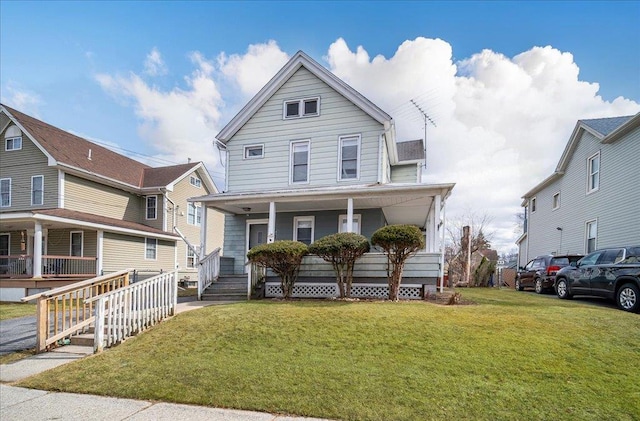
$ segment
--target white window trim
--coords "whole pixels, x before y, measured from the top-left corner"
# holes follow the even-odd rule
[[[598,241],[598,218],[586,221],[585,226],[585,233],[584,246],[585,254],[588,254],[598,249],[597,245]],[[594,249],[590,251],[588,251],[589,232],[589,225],[595,223],[596,225],[596,229],[595,242]]]
[[[283,120],[289,120],[303,118],[316,117],[320,116],[320,95],[315,97],[304,97],[306,98],[287,100],[283,101],[283,115],[282,113]],[[304,114],[304,103],[308,101],[313,101],[313,100],[317,101],[317,112],[313,114]],[[299,111],[298,115],[294,116],[287,116],[286,112],[287,110],[287,105],[293,103],[299,103]]]
[[[145,220],[157,220],[158,210],[158,195],[149,195],[145,196]],[[156,198],[155,199],[155,209],[154,216],[155,217],[151,218],[148,217],[149,213],[149,198],[151,198],[152,197]]]
[[[293,241],[298,241],[297,236],[297,234],[298,222],[305,221],[310,221],[311,223],[311,238],[310,243],[313,243],[315,239],[315,216],[296,216],[293,220]]]
[[[561,204],[560,199],[560,192],[556,192],[552,197],[552,210],[556,210],[560,208]],[[554,207],[554,201],[556,202]],[[557,200],[555,199],[557,196]]]
[[[3,181],[8,181],[9,189],[9,200],[7,205],[3,205],[1,201],[1,195],[0,198],[0,207],[11,207],[12,199],[12,179],[10,178],[3,178],[1,179],[0,180],[0,186]],[[0,188],[0,195],[1,193],[1,186]]]
[[[157,261],[158,253],[158,240],[154,238],[145,237],[144,258],[146,260]],[[155,258],[148,258],[147,255],[147,251],[148,245],[151,240],[155,243],[154,249],[155,247]]]
[[[537,209],[537,197],[534,197],[530,199],[530,201],[531,207],[530,205],[531,214],[535,213]]]
[[[338,163],[337,168],[338,174],[337,181],[356,181],[360,180],[361,149],[361,134],[353,134],[351,135],[347,135],[339,136],[338,147]],[[352,139],[357,137],[357,147],[356,170],[356,178],[342,178],[342,157],[343,141]]]
[[[201,226],[202,213],[202,209],[201,206],[194,204],[196,203],[190,202],[187,207],[188,207],[187,212],[187,224],[193,226]],[[189,217],[190,219],[189,213],[192,208],[194,211],[194,219],[193,223],[189,222]],[[200,215],[200,222],[198,222],[198,215]]]
[[[202,187],[202,183],[201,179],[195,176],[191,175],[190,178],[190,184],[195,187],[200,188]]]
[[[82,231],[70,231],[70,238],[69,236],[70,241],[69,248],[69,256],[73,256],[72,252],[73,248],[73,243],[72,238],[73,240],[73,234],[80,234],[81,236],[81,244],[80,256],[78,257],[84,257],[84,232]]]
[[[189,253],[193,250],[190,249],[192,248],[187,246],[186,249],[185,267],[188,269],[197,269],[199,254],[194,254],[193,259],[193,266],[189,266],[190,261],[190,257]],[[200,246],[193,246],[196,247],[199,252]]]
[[[264,144],[252,144],[250,145],[245,145],[243,149],[243,160],[261,159],[264,158]],[[261,149],[261,155],[257,156],[248,156],[247,153],[248,149],[254,148],[258,148],[259,146]]]
[[[38,205],[43,205],[44,203],[44,176],[42,175],[31,176],[31,206]],[[38,177],[42,179],[42,188],[41,203],[34,203],[33,199],[34,197],[34,179]]]
[[[601,159],[600,150],[587,158],[587,189],[586,193],[589,194],[593,193],[599,190],[600,183],[601,165],[602,164]],[[592,176],[591,169],[591,163],[597,156],[599,164],[598,167],[598,186],[594,188],[591,188],[591,180]]]
[[[343,231],[342,222],[343,219],[347,219],[347,214],[341,214],[340,216],[339,214],[338,225],[338,232],[341,233],[346,231]],[[353,220],[358,222],[358,229],[356,233],[357,234],[361,234],[361,214],[353,214]]]
[[[289,171],[289,184],[296,185],[309,184],[310,175],[311,147],[310,142],[310,138],[305,140],[295,140],[290,142]],[[307,173],[305,181],[293,181],[294,167],[294,155],[293,153],[294,149],[294,145],[302,144],[307,143]]]

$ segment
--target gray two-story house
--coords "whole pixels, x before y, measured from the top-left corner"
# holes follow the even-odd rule
[[[523,266],[536,255],[573,253],[586,254],[598,248],[640,244],[640,113],[633,116],[582,120],[578,121],[562,155],[554,173],[525,194],[522,201],[525,217],[524,232],[518,240],[519,252],[519,266]]]
[[[443,210],[455,184],[422,184],[421,171],[424,161],[423,140],[397,142],[393,118],[303,52],[298,52],[216,136],[219,147],[226,152],[226,185],[223,192],[192,199],[225,214],[224,255],[229,272],[240,274],[247,272],[247,251],[256,244],[287,239],[309,244],[324,236],[339,232],[356,232],[370,238],[377,229],[388,224],[413,224],[424,230],[427,247],[412,260],[416,263],[405,270],[405,280],[412,277],[416,283],[435,285],[442,267]],[[356,276],[386,283],[386,262],[380,253],[370,253],[356,269]],[[306,258],[300,276],[301,283],[332,279],[332,270],[312,256]],[[313,292],[304,293],[301,288],[300,296],[312,296]]]
[[[0,105],[0,240],[0,300],[16,300],[39,291],[99,275],[129,268],[137,269],[141,277],[162,271],[178,270],[181,278],[197,279],[199,250],[205,236],[210,250],[222,245],[222,214],[209,212],[206,232],[202,226],[202,209],[196,204],[187,202],[188,197],[217,192],[216,188],[204,165],[198,162],[160,167],[152,167],[60,129],[7,106]]]

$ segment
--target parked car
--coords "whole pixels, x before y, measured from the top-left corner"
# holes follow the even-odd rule
[[[516,290],[521,291],[527,288],[533,288],[535,292],[540,294],[548,290],[552,290],[555,284],[555,274],[561,268],[567,266],[572,262],[578,261],[583,255],[542,255],[534,258],[523,268],[516,274],[515,286]]]
[[[575,295],[583,295],[604,297],[610,300],[614,300],[620,309],[632,312],[640,312],[640,246],[610,248],[599,250],[589,254],[576,262],[562,269],[556,273],[556,282],[555,287],[558,297],[562,299],[568,299]]]

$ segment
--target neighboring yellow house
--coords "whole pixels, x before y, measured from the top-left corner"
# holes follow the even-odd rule
[[[24,296],[73,281],[128,268],[135,268],[142,277],[161,271],[179,270],[179,277],[197,280],[198,257],[193,251],[205,253],[222,246],[224,218],[222,214],[211,211],[206,214],[206,225],[202,220],[203,214],[198,204],[188,203],[186,198],[217,193],[214,183],[202,162],[163,167],[151,167],[45,123],[1,104],[0,112],[0,215],[0,301],[15,301]]]

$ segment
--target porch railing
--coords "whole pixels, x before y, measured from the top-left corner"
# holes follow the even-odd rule
[[[174,316],[177,303],[177,288],[178,276],[177,272],[166,272],[156,276],[106,293],[92,298],[87,302],[95,304],[94,352],[100,352],[105,347],[109,347],[121,342],[125,339],[154,325],[169,316]]]
[[[37,326],[36,337],[36,352],[43,352],[58,341],[66,339],[75,334],[87,332],[95,320],[93,297],[121,288],[129,284],[129,274],[132,269],[129,269],[86,280],[22,298],[24,302],[37,300],[36,319]]]
[[[247,272],[247,300],[250,300],[253,292],[257,285],[265,280],[266,268],[258,265],[254,263],[248,262],[247,265],[249,265],[249,269]]]
[[[0,276],[5,277],[15,277],[24,276],[26,277],[31,276],[32,271],[33,257],[29,255],[8,255],[6,256],[0,256]]]
[[[59,276],[71,277],[78,276],[92,276],[96,275],[96,267],[97,257],[91,257],[63,256],[53,255],[42,255],[42,277]]]
[[[200,300],[205,289],[218,279],[220,271],[220,248],[216,248],[215,250],[206,256],[199,262],[198,275],[198,300]]]

